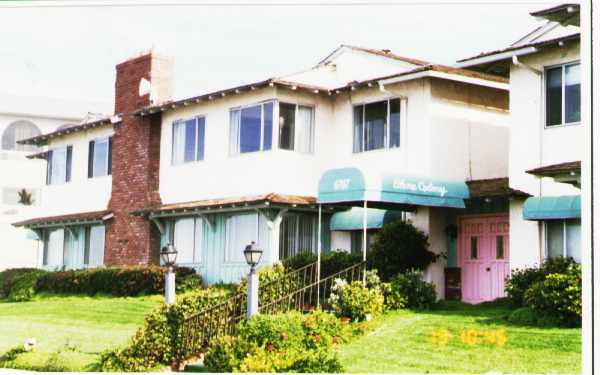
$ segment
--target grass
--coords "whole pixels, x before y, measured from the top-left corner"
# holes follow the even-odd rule
[[[581,373],[581,329],[543,328],[512,325],[504,319],[510,311],[505,307],[490,304],[474,306],[457,303],[445,303],[435,310],[424,312],[400,311],[390,312],[378,317],[372,322],[373,330],[367,334],[339,348],[339,356],[347,372],[358,373],[400,373],[404,372],[421,373],[431,372],[440,373],[482,373],[486,372],[523,373]],[[505,330],[507,340],[504,345],[481,342],[474,344],[462,343],[460,336],[462,330],[473,329],[482,332],[494,332]],[[434,343],[432,332],[449,332],[448,343]]]
[[[63,369],[67,371],[82,371],[89,370],[102,351],[125,344],[142,324],[146,314],[164,300],[160,295],[150,296],[117,298],[105,296],[56,296],[42,295],[29,302],[10,303],[0,301],[0,355],[16,345],[21,345],[29,338],[35,338],[37,342],[35,351],[21,354],[11,363],[11,367],[27,369],[37,369],[50,365],[57,369]]]

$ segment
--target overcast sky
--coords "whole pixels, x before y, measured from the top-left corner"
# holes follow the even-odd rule
[[[288,6],[179,6],[2,8],[12,3],[0,3],[0,93],[107,101],[112,106],[114,86],[115,64],[150,48],[173,57],[175,62],[175,97],[180,98],[296,71],[312,66],[342,43],[375,48],[388,48],[398,54],[439,63],[452,64],[458,59],[506,46],[539,24],[529,13],[558,3],[534,1],[527,2],[496,3],[399,3],[367,6],[331,5]],[[62,0],[61,4],[72,5],[76,1]],[[323,0],[322,3],[332,4],[337,0]]]

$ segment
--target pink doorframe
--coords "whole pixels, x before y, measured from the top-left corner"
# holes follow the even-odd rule
[[[458,264],[461,269],[461,285],[462,301],[470,303],[478,303],[492,300],[505,296],[504,281],[510,272],[509,231],[509,214],[488,214],[486,215],[465,215],[457,217],[459,230],[457,245]]]

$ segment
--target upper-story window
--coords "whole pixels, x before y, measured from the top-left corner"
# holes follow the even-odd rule
[[[22,145],[17,143],[17,141],[37,136],[42,134],[39,128],[32,122],[25,120],[20,120],[12,123],[6,128],[2,134],[2,150],[27,151],[34,151],[38,148],[33,145]]]
[[[314,148],[314,111],[313,107],[284,103],[279,103],[279,149],[294,150],[304,153],[312,153]]]
[[[47,184],[49,185],[62,184],[71,180],[72,149],[71,145],[53,149],[48,152],[47,175]]]
[[[172,163],[174,165],[200,160],[204,160],[205,136],[205,117],[199,116],[185,120],[178,120],[173,123]]]
[[[550,127],[553,126],[577,123],[581,122],[581,92],[580,63],[573,63],[545,69],[546,93],[546,126]]]
[[[112,169],[112,137],[107,137],[89,141],[88,168],[88,178],[111,175]]]
[[[353,152],[357,153],[371,150],[400,147],[400,99],[390,99],[377,102],[354,106],[353,145]]]
[[[273,121],[273,101],[230,110],[230,154],[235,155],[245,153],[270,150],[272,145]]]

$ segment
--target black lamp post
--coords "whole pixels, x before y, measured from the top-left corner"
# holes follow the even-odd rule
[[[165,280],[165,303],[169,305],[175,303],[175,274],[173,271],[173,267],[176,262],[177,256],[177,250],[172,244],[168,244],[163,247],[160,253],[163,262],[167,267],[167,272]]]
[[[247,319],[250,319],[252,315],[258,314],[258,296],[259,280],[256,271],[256,267],[260,261],[262,256],[263,250],[259,249],[253,240],[244,250],[244,255],[248,265],[251,267],[248,277],[248,287],[247,310]]]

